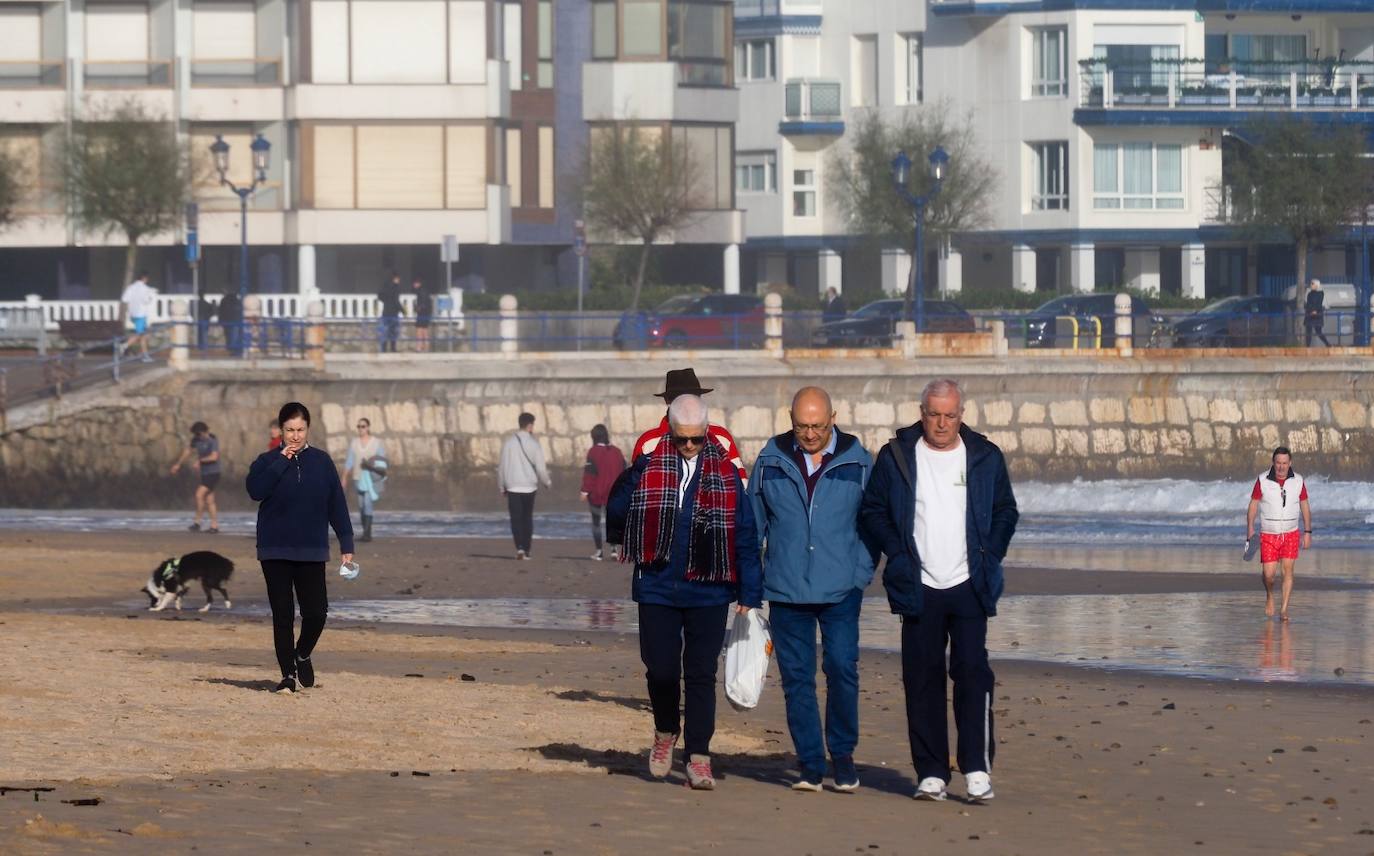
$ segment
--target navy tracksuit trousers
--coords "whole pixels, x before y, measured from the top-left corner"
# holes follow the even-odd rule
[[[948,675],[954,686],[953,710],[957,729],[957,759],[960,772],[991,771],[995,747],[991,702],[994,680],[986,649],[987,618],[968,580],[945,591],[924,586],[922,614],[902,617],[902,663],[909,736],[913,762],[920,780],[931,776],[950,782],[946,679],[946,645],[949,650]]]

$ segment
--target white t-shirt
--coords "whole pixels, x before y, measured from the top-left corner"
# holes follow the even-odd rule
[[[678,508],[681,509],[685,500],[685,494],[691,481],[694,476],[699,462],[700,454],[690,459],[680,457],[683,466],[679,483],[679,495]]]
[[[128,305],[129,318],[146,318],[154,301],[154,292],[147,284],[140,280],[136,280],[128,285],[122,295],[121,300]]]
[[[967,486],[966,481],[966,447],[961,441],[955,449],[936,452],[921,439],[916,444],[917,482],[914,528],[914,538],[922,564],[922,583],[933,588],[949,589],[969,579],[966,533]]]

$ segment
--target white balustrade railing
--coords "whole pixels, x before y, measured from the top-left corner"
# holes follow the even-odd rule
[[[291,294],[272,294],[256,295],[260,301],[261,317],[274,318],[304,319],[309,303],[318,300],[323,305],[325,321],[340,322],[374,319],[381,316],[381,302],[375,295],[359,294],[319,293],[313,295]],[[41,310],[45,326],[49,331],[57,331],[60,321],[117,321],[120,317],[122,303],[118,300],[50,300],[28,299],[20,301],[0,301],[0,315],[16,314],[21,311]],[[172,321],[175,301],[192,301],[192,295],[179,294],[162,295],[155,296],[150,322],[156,323]],[[400,299],[405,317],[415,317],[415,295],[402,294]],[[218,307],[223,295],[206,293],[205,298],[211,305]],[[461,318],[461,308],[453,312],[452,317]],[[444,317],[444,313],[435,311],[436,317]],[[462,306],[459,299],[453,305]]]

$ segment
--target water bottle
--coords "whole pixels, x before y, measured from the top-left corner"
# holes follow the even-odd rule
[[[360,567],[356,561],[342,562],[339,568],[339,575],[346,580],[354,580],[360,575]]]

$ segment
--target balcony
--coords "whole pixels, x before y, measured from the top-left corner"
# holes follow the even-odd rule
[[[1374,111],[1374,63],[1260,62],[1214,62],[1186,59],[1137,64],[1110,64],[1105,60],[1086,60],[1080,63],[1080,112],[1121,110],[1140,111]]]
[[[281,84],[281,59],[264,58],[246,59],[197,59],[191,60],[191,84],[197,87],[226,87],[235,88],[265,86],[277,86]]]
[[[779,132],[785,135],[804,135],[837,136],[844,134],[845,128],[842,115],[841,83],[834,79],[793,79],[786,82],[784,89],[784,120],[780,123]]]
[[[0,89],[64,88],[65,84],[64,63],[60,61],[0,61]]]
[[[170,61],[155,60],[109,61],[88,62],[84,64],[84,81],[87,88],[112,89],[164,88],[170,88],[172,84],[172,65]]]

